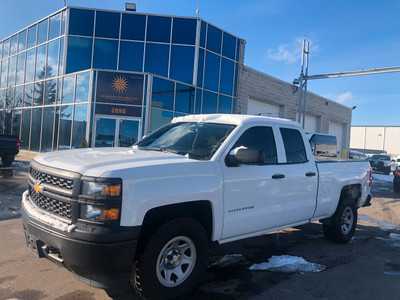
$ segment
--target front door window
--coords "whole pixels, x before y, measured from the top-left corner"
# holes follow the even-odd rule
[[[102,118],[97,118],[96,125],[96,130],[95,147],[114,147],[115,145],[116,124],[116,120],[114,119]]]

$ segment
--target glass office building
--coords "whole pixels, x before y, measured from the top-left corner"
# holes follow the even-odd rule
[[[166,16],[129,12],[123,12],[67,7],[0,41],[0,134],[11,134],[20,136],[22,150],[41,152],[87,147],[128,146],[145,134],[161,126],[177,116],[202,113],[235,113],[238,65],[243,63],[244,41],[199,18]]]

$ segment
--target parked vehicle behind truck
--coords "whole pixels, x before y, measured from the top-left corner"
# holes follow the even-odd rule
[[[17,136],[7,135],[0,135],[0,155],[2,163],[2,166],[7,167],[11,165],[14,160],[16,155],[19,153],[20,141]]]
[[[171,123],[151,133],[131,148],[97,149],[84,149],[42,154],[35,157],[31,163],[29,173],[29,188],[22,196],[22,220],[27,244],[38,257],[44,257],[71,271],[78,279],[98,287],[108,287],[116,280],[130,280],[136,292],[148,299],[169,299],[186,297],[196,285],[205,266],[209,247],[319,220],[327,238],[337,243],[347,243],[352,237],[356,228],[358,208],[370,203],[371,170],[368,161],[315,161],[308,140],[299,124],[287,120],[245,115],[193,115],[174,119]]]

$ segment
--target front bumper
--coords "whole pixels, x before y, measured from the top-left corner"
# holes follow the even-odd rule
[[[73,225],[65,226],[61,226],[59,220],[49,215],[45,215],[42,217],[32,213],[32,207],[29,201],[29,196],[24,192],[21,206],[22,222],[28,246],[38,258],[44,257],[60,266],[65,268],[72,272],[78,279],[92,286],[100,288],[109,288],[120,284],[122,280],[128,282],[135,254],[140,227],[118,227],[94,226],[79,222]]]

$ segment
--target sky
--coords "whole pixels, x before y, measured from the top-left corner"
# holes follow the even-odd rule
[[[400,66],[400,0],[377,1],[373,0],[251,0],[220,0],[216,1],[202,0],[130,0],[136,3],[138,12],[181,16],[196,16],[196,10],[199,5],[199,17],[245,40],[245,65],[290,83],[300,76],[302,39],[306,39],[310,44],[309,75]],[[352,125],[400,126],[400,72],[372,75],[308,81],[308,90],[349,107],[357,106],[353,111]],[[1,0],[0,21],[0,40],[5,38],[63,7],[63,0]],[[126,0],[66,0],[66,5],[116,10],[124,10]]]

